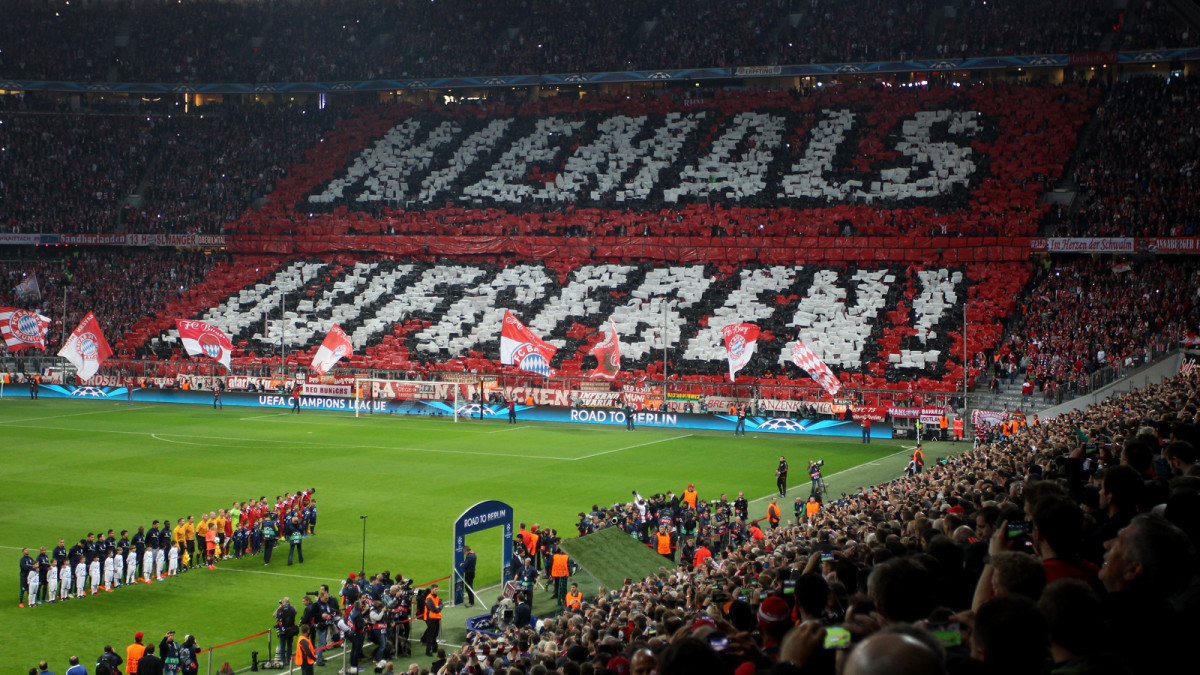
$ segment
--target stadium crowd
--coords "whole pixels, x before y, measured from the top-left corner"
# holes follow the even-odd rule
[[[1073,260],[1054,260],[1037,267],[1006,336],[1006,341],[996,353],[996,377],[1011,383],[1029,379],[1040,394],[1060,400],[1088,390],[1087,378],[1099,368],[1110,367],[1122,372],[1145,364],[1150,358],[1181,343],[1200,323],[1200,312],[1195,291],[1200,285],[1200,267],[1186,260],[1167,265],[1140,263],[1124,265],[1081,257]]]
[[[786,525],[726,543],[698,528],[694,553],[681,559],[679,568],[608,590],[534,627],[514,628],[498,639],[476,634],[448,656],[439,673],[648,672],[647,663],[659,673],[830,673],[901,672],[946,673],[1031,672],[1124,673],[1161,669],[1183,657],[1186,627],[1196,625],[1200,599],[1195,554],[1200,534],[1200,466],[1196,465],[1200,400],[1200,379],[1181,376],[1021,430],[1006,438],[936,462],[927,472],[832,498]],[[634,518],[648,504],[645,517],[659,524],[676,509],[688,513],[691,498],[616,505],[617,510]],[[849,631],[829,649],[835,626]]]
[[[175,519],[153,520],[149,529],[140,525],[132,536],[127,529],[90,532],[68,548],[63,538],[49,551],[43,545],[35,557],[25,547],[20,560],[20,607],[84,598],[138,583],[150,584],[202,566],[212,570],[220,560],[262,554],[265,566],[270,564],[272,551],[281,538],[289,544],[288,565],[292,565],[296,553],[303,564],[302,539],[315,533],[317,514],[313,489],[275,497],[274,506],[264,497],[233,503],[232,507]]]
[[[1193,130],[1193,112],[1200,103],[1200,77],[1135,77],[1118,85],[1098,112],[1099,126],[1082,151],[1074,177],[1079,187],[1080,206],[1055,229],[1057,236],[1139,236],[1144,237],[1195,236],[1200,230],[1200,138]]]
[[[16,0],[5,5],[12,19],[0,28],[0,77],[12,79],[141,82],[266,82],[553,73],[635,69],[756,66],[820,62],[1093,52],[1112,42],[1127,49],[1195,46],[1196,36],[1177,15],[1160,3],[1143,2],[1123,13],[1092,0],[980,2],[886,2],[882,0],[729,2],[714,0],[641,0],[617,3],[528,0],[445,2],[348,0],[307,3],[302,14],[277,1],[240,3],[199,0],[148,3],[124,0],[101,3],[74,3]]]
[[[186,290],[202,283],[208,274],[225,256],[221,254],[207,255],[197,251],[133,251],[128,249],[75,247],[67,249],[40,248],[27,258],[13,258],[0,265],[0,306],[17,306],[38,311],[52,319],[53,323],[46,335],[46,354],[56,353],[62,342],[64,331],[70,332],[89,311],[94,313],[108,342],[114,349],[126,332],[149,316],[162,312]],[[40,288],[40,298],[26,302],[16,297],[15,288],[25,274],[34,274]],[[8,354],[7,347],[0,343],[0,354]]]
[[[209,107],[194,115],[54,114],[35,112],[0,112],[4,159],[0,164],[0,184],[6,188],[0,200],[0,231],[67,234],[125,232],[178,234],[187,233],[215,233],[270,190],[340,117],[351,112],[307,110],[289,106]]]

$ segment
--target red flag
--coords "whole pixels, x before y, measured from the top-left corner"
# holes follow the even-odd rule
[[[722,330],[724,341],[726,347],[729,364],[729,374],[731,382],[735,380],[736,373],[742,369],[749,361],[756,349],[756,344],[760,331],[759,325],[747,323],[739,323],[725,326]]]
[[[350,338],[336,323],[329,332],[314,357],[311,366],[318,374],[324,374],[335,365],[337,361],[347,355],[351,354],[353,350]]]
[[[106,359],[112,355],[111,349],[103,335],[94,314],[89,312],[74,330],[58,354],[72,363],[76,368],[78,377],[84,381],[91,379]]]
[[[0,334],[4,339],[9,350],[13,352],[32,347],[36,347],[44,350],[46,331],[50,323],[50,319],[35,312],[8,307],[0,307]]]
[[[840,383],[820,358],[801,342],[797,341],[793,354],[793,362],[799,367],[807,372],[815,380],[832,396],[836,396],[840,388]]]
[[[588,376],[614,380],[621,368],[620,344],[615,325],[610,317],[609,331],[605,339],[594,346],[591,352],[598,359],[598,367]]]
[[[500,347],[501,363],[507,365],[515,365],[524,370],[551,377],[555,372],[549,365],[550,360],[558,349],[539,338],[514,316],[506,310],[503,321]]]
[[[181,319],[177,319],[177,328],[182,342],[189,356],[202,355],[219,362],[229,371],[231,354],[233,348],[230,338],[221,329],[204,322]]]

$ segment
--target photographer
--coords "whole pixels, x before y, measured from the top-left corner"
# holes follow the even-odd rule
[[[279,606],[272,615],[276,620],[276,629],[280,644],[282,659],[285,663],[291,658],[294,639],[298,632],[297,623],[297,610],[291,605],[289,597],[285,597],[279,601]]]
[[[327,585],[321,585],[317,599],[314,603],[316,620],[315,625],[316,635],[317,665],[324,666],[324,650],[329,643],[337,641],[336,629],[337,619],[339,615],[339,607],[337,602],[331,595]]]
[[[808,467],[811,483],[811,495],[819,495],[826,487],[821,474],[821,469],[825,463],[822,459],[817,461],[810,461]]]
[[[396,656],[409,656],[411,652],[409,641],[411,630],[411,613],[412,599],[411,580],[407,580],[399,584],[393,585],[385,596],[384,600],[390,615],[390,638],[396,645]]]
[[[375,643],[376,647],[371,660],[379,663],[386,656],[387,642],[386,638],[388,627],[388,613],[382,600],[375,600],[368,611],[367,616],[368,629],[371,641]]]

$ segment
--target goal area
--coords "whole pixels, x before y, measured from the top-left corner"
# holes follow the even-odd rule
[[[355,379],[354,396],[355,417],[374,414],[415,415],[431,417],[446,417],[458,422],[463,401],[463,384],[443,381],[397,380],[360,377]]]

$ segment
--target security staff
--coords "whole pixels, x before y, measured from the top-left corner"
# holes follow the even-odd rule
[[[671,536],[667,531],[665,526],[661,526],[656,534],[656,549],[659,554],[669,559],[673,560],[673,552],[671,544]]]
[[[566,607],[567,584],[570,572],[569,556],[560,549],[562,548],[556,547],[552,556],[550,575],[554,582],[554,590],[558,608]]]
[[[921,474],[923,470],[924,460],[923,450],[919,444],[914,451],[912,456],[912,460],[914,464],[916,474]]]
[[[314,671],[314,665],[316,661],[316,654],[311,641],[310,636],[312,629],[310,625],[305,624],[300,627],[298,644],[294,658],[294,664],[300,667],[300,672],[304,675],[313,675]]]
[[[964,422],[960,415],[956,417],[953,423],[954,441],[961,441],[963,438],[964,426]]]
[[[772,530],[777,529],[779,525],[781,517],[780,509],[777,502],[777,498],[773,497],[767,509],[767,518]]]
[[[429,595],[425,599],[425,610],[424,617],[426,624],[426,629],[421,639],[426,649],[426,656],[432,656],[437,648],[437,641],[440,630],[440,622],[442,615],[442,604],[438,592],[438,585],[432,585]]]
[[[583,598],[582,594],[579,590],[577,583],[571,583],[570,590],[565,597],[565,604],[567,609],[572,610],[581,609],[582,600]]]

